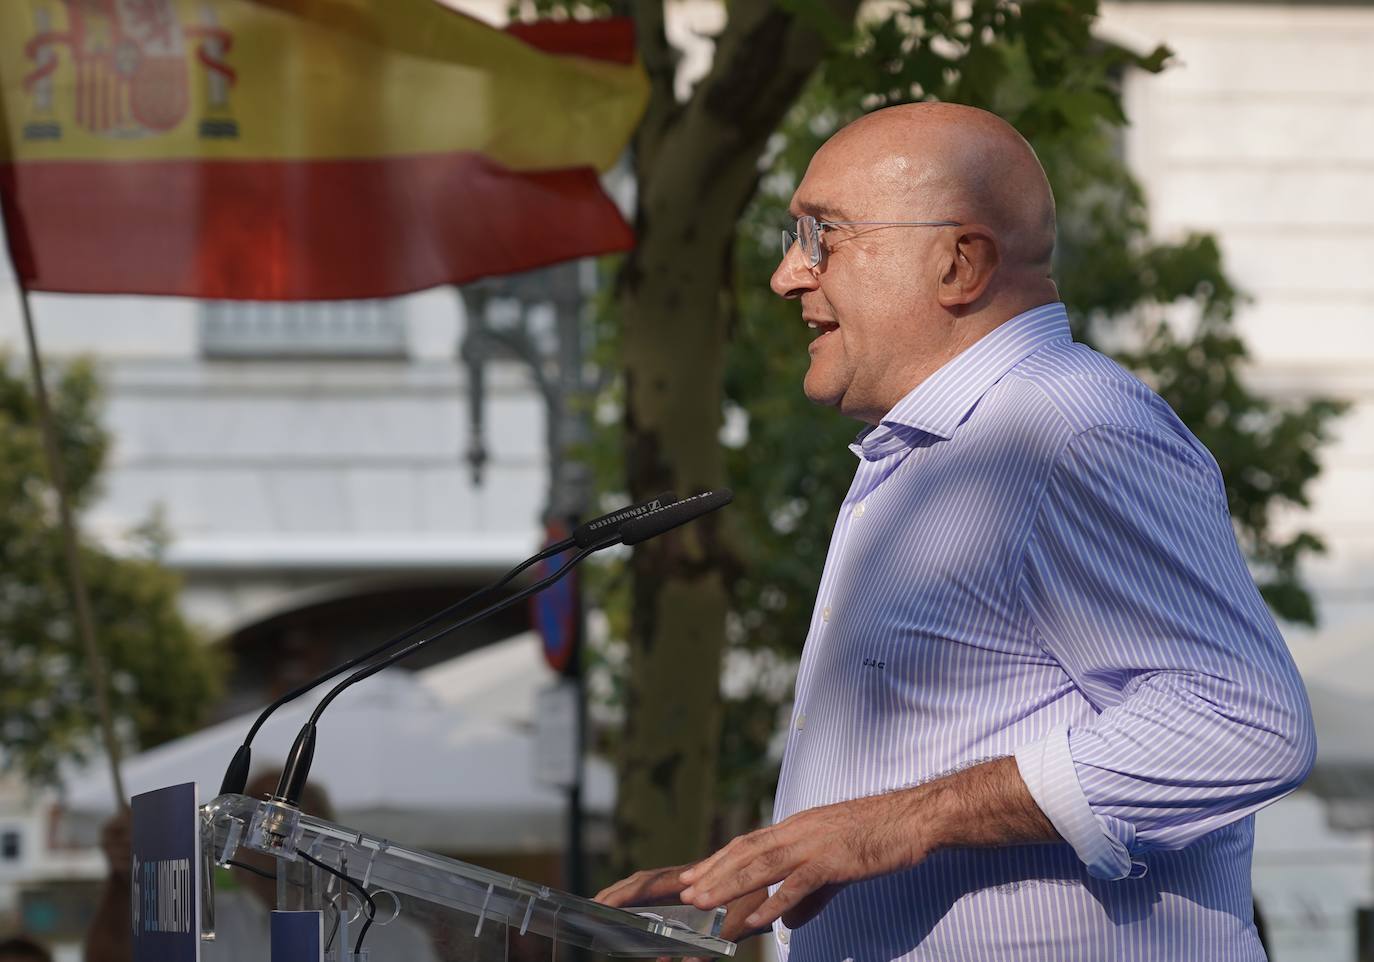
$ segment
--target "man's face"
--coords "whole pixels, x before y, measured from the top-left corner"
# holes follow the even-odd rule
[[[810,366],[804,380],[804,392],[812,402],[835,407],[849,416],[874,424],[929,371],[928,361],[939,349],[945,333],[934,309],[943,228],[894,226],[840,226],[822,230],[822,262],[812,270],[796,244],[772,275],[771,288],[781,297],[800,300],[802,320],[813,327],[814,337],[809,346]],[[814,157],[792,200],[791,215],[812,214],[820,221],[902,221],[945,218],[943,212],[923,210],[911,161],[901,154],[887,154],[874,161],[872,145],[843,139],[826,144]]]

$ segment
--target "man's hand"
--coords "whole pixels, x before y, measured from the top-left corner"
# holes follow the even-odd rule
[[[693,862],[685,865],[640,871],[604,889],[595,896],[594,900],[613,907],[686,904],[681,896],[684,886],[680,879],[683,872],[692,867]],[[725,903],[727,914],[719,937],[736,942],[766,930],[766,926],[748,926],[745,921],[765,899],[767,891],[761,888]],[[688,959],[683,962],[706,962],[698,959]]]
[[[596,894],[593,900],[612,907],[661,905],[668,904],[681,904],[680,895],[684,887],[678,877],[695,863],[640,871],[607,887]]]
[[[763,889],[775,882],[782,882],[772,896],[755,908],[744,924],[762,928],[781,916],[788,928],[796,928],[815,915],[843,885],[915,865],[924,859],[930,848],[907,793],[900,792],[843,802],[801,812],[778,824],[736,838],[717,853],[681,874],[680,881],[688,887],[680,894],[684,902],[705,909],[737,897],[741,891]]]
[[[735,839],[718,852],[680,873],[682,901],[706,910],[778,882],[782,884],[742,921],[751,929],[767,926],[779,917],[793,929],[812,918],[845,884],[913,867],[939,848],[1014,844],[1055,840],[1058,836],[1027,791],[1011,758],[1001,758],[919,786],[802,811],[778,824]]]

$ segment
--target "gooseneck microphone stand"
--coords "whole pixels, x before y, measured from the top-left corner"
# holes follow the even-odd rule
[[[665,492],[648,501],[617,510],[579,525],[572,536],[548,547],[511,569],[496,582],[474,592],[374,647],[279,697],[260,713],[228,766],[221,784],[219,794],[243,794],[251,766],[251,744],[259,729],[276,710],[325,682],[378,656],[467,606],[500,590],[532,565],[557,555],[573,547],[596,549],[619,541],[620,529],[628,522],[677,502],[673,492]]]
[[[325,708],[346,689],[454,631],[497,613],[542,590],[563,577],[594,552],[618,543],[633,545],[657,536],[728,504],[734,496],[727,488],[690,497],[667,507],[645,513],[620,524],[616,533],[580,550],[555,572],[509,597],[485,608],[356,671],[329,691],[320,702],[296,738],[271,801],[296,810],[308,775],[314,752],[317,723]]]
[[[504,610],[540,591],[562,578],[575,566],[600,548],[610,546],[606,544],[582,549],[552,574],[504,599],[458,621],[431,635],[413,642],[358,670],[333,687],[321,700],[298,735],[290,751],[273,799],[297,807],[313,759],[317,723],[325,708],[345,690],[450,633]]]

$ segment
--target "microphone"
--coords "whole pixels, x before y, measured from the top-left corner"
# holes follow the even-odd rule
[[[655,498],[637,505],[618,510],[581,524],[575,528],[570,539],[573,545],[564,545],[565,549],[574,545],[580,549],[600,545],[603,541],[608,544],[617,542],[621,530],[625,524],[676,503],[678,498],[671,492],[664,492]]]
[[[495,614],[552,585],[594,552],[618,543],[636,544],[686,523],[730,503],[734,495],[727,489],[704,493],[657,510],[644,512],[623,523],[615,537],[607,537],[581,549],[560,568],[545,578],[486,608],[357,670],[329,691],[319,703],[295,740],[271,802],[296,809],[313,759],[317,724],[324,710],[346,689],[458,629]]]
[[[677,502],[676,494],[668,490],[640,504],[619,509],[578,525],[570,537],[547,547],[510,570],[496,582],[474,592],[392,637],[378,646],[341,664],[280,697],[261,712],[228,766],[221,784],[219,794],[243,794],[251,766],[251,742],[260,728],[277,709],[328,680],[385,652],[465,606],[499,590],[533,564],[555,556],[573,547],[584,548],[619,541],[620,531],[625,523]]]
[[[644,514],[625,523],[621,529],[621,542],[629,547],[635,545],[718,509],[732,502],[734,493],[729,489],[724,488],[714,491],[709,491],[686,498],[662,509]]]

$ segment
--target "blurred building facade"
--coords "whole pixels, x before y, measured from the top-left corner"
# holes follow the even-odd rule
[[[282,619],[292,611],[310,611],[312,631],[351,634],[376,626],[365,605],[336,617],[330,610],[348,598],[426,593],[503,569],[527,554],[540,538],[547,472],[543,405],[517,364],[494,364],[487,369],[483,418],[487,452],[480,483],[467,459],[472,434],[467,369],[459,355],[465,315],[456,291],[442,290],[390,302],[290,304],[199,304],[174,299],[32,296],[43,353],[54,360],[86,354],[95,357],[105,393],[105,420],[113,440],[101,496],[84,520],[85,531],[118,548],[136,527],[155,518],[169,536],[164,560],[185,577],[184,609],[213,639],[258,637],[269,624],[278,664],[263,668],[295,675],[288,663],[301,641],[302,622]],[[21,346],[11,289],[0,338],[16,354]],[[290,679],[263,679],[269,689]]]

